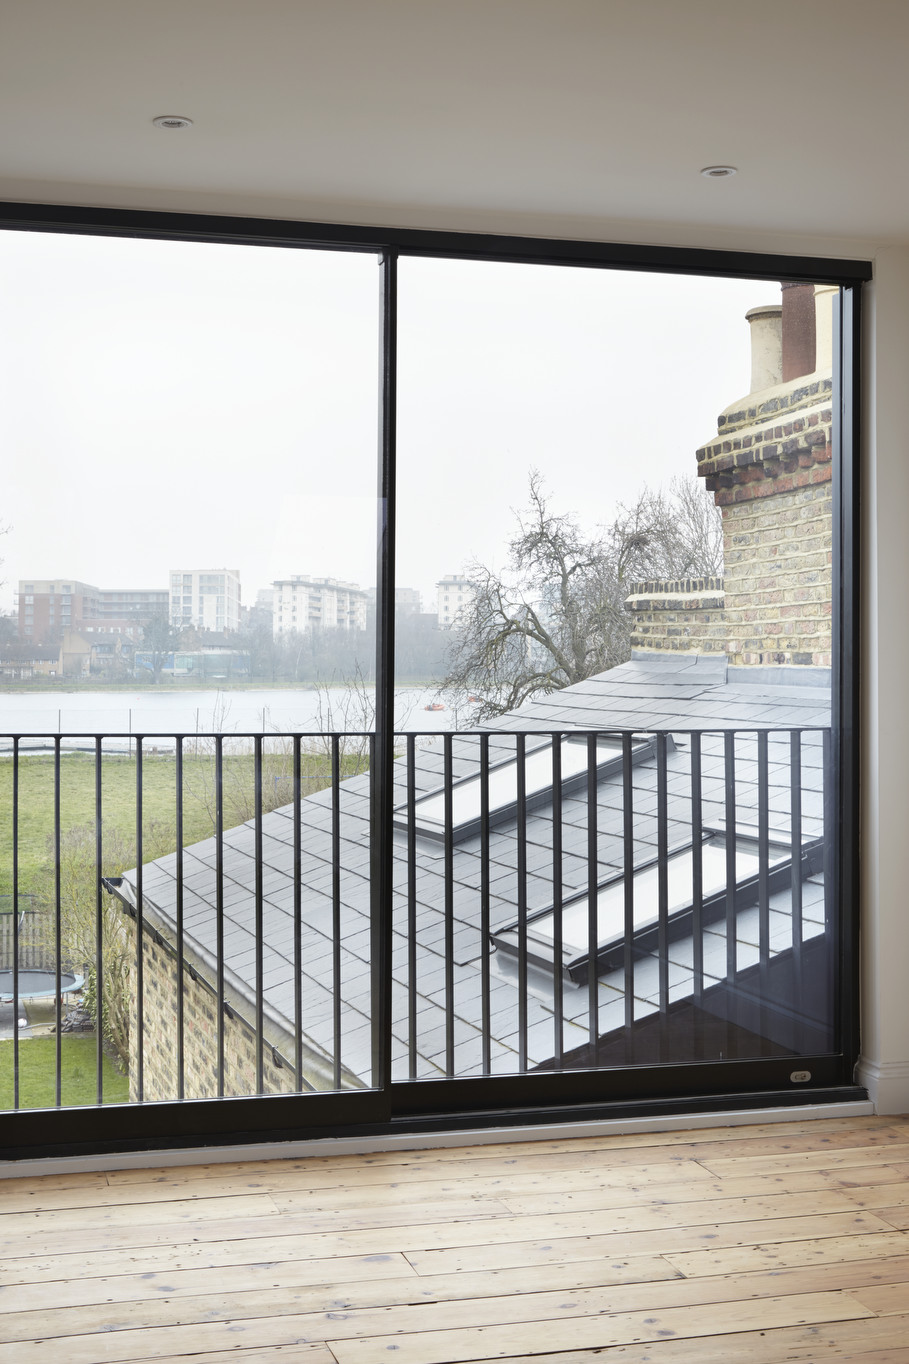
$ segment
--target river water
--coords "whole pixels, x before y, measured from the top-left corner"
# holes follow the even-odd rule
[[[56,735],[64,736],[63,748],[88,748],[87,736],[155,736],[155,747],[173,747],[173,734],[222,734],[285,733],[316,731],[360,731],[372,729],[373,688],[364,689],[362,698],[342,687],[323,688],[188,690],[169,687],[131,692],[0,692],[0,751],[12,748],[12,735],[30,735],[22,750],[52,746]],[[395,688],[395,729],[410,732],[439,732],[453,728],[453,712],[425,710],[436,701],[436,689]],[[104,749],[128,748],[126,737],[105,739]]]

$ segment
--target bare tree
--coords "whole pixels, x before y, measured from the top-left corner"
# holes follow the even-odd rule
[[[652,579],[669,580],[723,574],[722,520],[712,496],[696,478],[677,477],[670,481],[668,493],[645,488],[630,508],[620,504],[617,515],[608,532],[613,552],[616,575],[624,583]]]
[[[624,604],[632,582],[644,579],[674,579],[722,572],[722,535],[718,512],[696,481],[674,480],[668,493],[645,489],[631,507],[620,506],[612,524],[588,536],[573,516],[553,512],[539,472],[530,472],[528,509],[517,515],[517,532],[508,544],[508,568],[503,574],[476,562],[468,571],[474,594],[452,631],[447,674],[441,688],[462,715],[464,692],[479,695],[468,715],[473,723],[513,709],[535,695],[558,690],[625,661],[630,654],[630,625]]]
[[[167,614],[162,612],[151,617],[143,623],[142,651],[148,655],[154,683],[160,682],[163,669],[169,654],[178,647],[178,634],[171,626]]]
[[[308,752],[322,754],[330,760],[333,734],[345,734],[339,745],[346,776],[368,771],[370,760],[370,733],[376,730],[377,722],[375,690],[357,665],[352,677],[342,682],[320,681],[316,686],[317,696],[315,727],[320,733],[308,742]],[[414,709],[414,702],[405,694],[396,694],[394,710],[394,729],[396,733],[404,730]]]

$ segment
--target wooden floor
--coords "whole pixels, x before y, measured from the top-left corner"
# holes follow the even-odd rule
[[[843,1359],[879,1364],[909,1361],[909,1118],[860,1118],[386,1154],[52,1176],[0,1184],[0,1361],[4,1364],[101,1364],[192,1359],[197,1364],[299,1361],[303,1364],[445,1364],[449,1361],[538,1361],[542,1364],[681,1364]]]

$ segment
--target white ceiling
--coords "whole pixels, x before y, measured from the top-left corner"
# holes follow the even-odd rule
[[[796,234],[816,242],[909,240],[909,175],[905,174],[909,128],[909,0],[526,0],[3,0],[0,17],[0,197],[419,225],[600,234],[625,222],[630,237],[674,223],[678,239],[711,233]],[[186,133],[160,133],[150,119],[168,113],[188,115],[196,125]],[[740,169],[731,181],[707,181],[697,173],[703,165],[728,162]]]

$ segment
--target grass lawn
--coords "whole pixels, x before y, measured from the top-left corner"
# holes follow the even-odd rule
[[[20,1039],[19,1048],[20,1108],[51,1108],[55,1106],[55,1088],[56,1040],[54,1036]],[[92,1036],[62,1035],[61,1040],[61,1102],[65,1108],[96,1103],[96,1039]],[[0,1042],[0,1109],[12,1109],[14,1100],[13,1066],[14,1062],[14,1042],[10,1040]],[[102,1065],[104,1103],[124,1103],[128,1101],[128,1080],[105,1054]]]
[[[54,762],[51,754],[19,758],[19,891],[46,897],[51,893],[53,868],[54,800]],[[144,755],[142,771],[142,806],[147,858],[162,855],[176,847],[175,824],[176,796],[176,768],[174,754]],[[120,844],[136,844],[136,758],[123,755],[105,755],[102,760],[102,828],[121,835]],[[60,762],[60,833],[94,824],[95,813],[95,762],[93,754],[65,753]],[[184,758],[183,814],[185,847],[213,834],[214,768],[211,756],[188,756]],[[242,823],[254,814],[252,755],[226,755],[224,761],[224,828]],[[0,764],[0,896],[12,893],[13,763],[7,757]],[[263,763],[263,808],[289,803],[293,792],[289,758],[280,753],[266,753]],[[327,759],[315,753],[302,757],[303,795],[309,794],[329,784]],[[342,759],[342,777],[354,771],[354,756]],[[135,863],[128,861],[124,867],[105,865],[105,873],[115,875]]]

